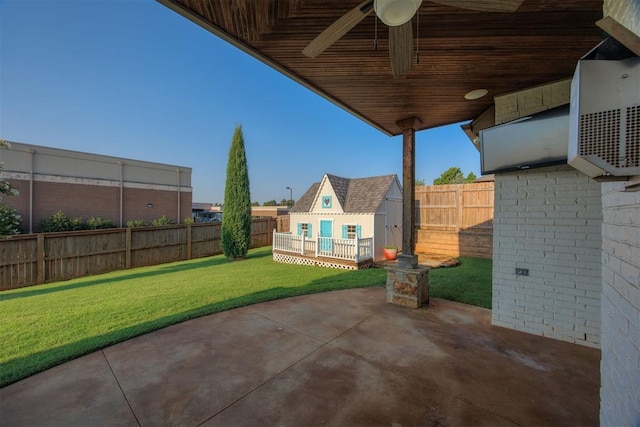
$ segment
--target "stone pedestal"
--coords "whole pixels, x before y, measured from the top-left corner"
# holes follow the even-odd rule
[[[418,265],[418,256],[416,255],[411,255],[402,254],[398,255],[397,267],[399,268],[406,269],[414,269],[419,266]]]
[[[429,299],[428,290],[428,277],[429,267],[419,265],[414,268],[405,268],[397,266],[390,266],[386,267],[387,273],[387,280],[386,284],[387,296],[387,302],[414,308],[418,308],[425,304],[428,304]]]

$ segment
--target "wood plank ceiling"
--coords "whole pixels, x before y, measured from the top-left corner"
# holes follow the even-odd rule
[[[362,0],[157,0],[165,5],[293,78],[389,135],[402,134],[395,122],[412,117],[420,118],[423,129],[474,119],[492,104],[495,96],[572,76],[577,60],[599,42],[602,35],[595,22],[602,17],[602,0],[526,0],[516,13],[489,13],[444,6],[425,0],[419,10],[419,25],[413,22],[418,35],[419,63],[414,60],[413,71],[399,78],[393,78],[390,66],[388,50],[388,27],[377,21],[377,50],[373,50],[377,17],[372,13],[330,48],[316,58],[308,58],[301,53],[304,47],[335,20],[359,4]],[[488,89],[489,95],[474,101],[464,100],[464,93],[479,88]]]

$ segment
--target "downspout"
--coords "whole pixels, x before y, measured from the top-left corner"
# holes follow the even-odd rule
[[[177,186],[178,184],[177,193],[177,200],[178,198],[177,205],[177,223],[180,224],[181,222],[181,177],[180,172],[181,174],[180,168],[176,169],[177,173]]]
[[[123,192],[124,188],[123,173],[124,163],[121,161],[118,162],[119,166],[119,177],[120,181],[119,200],[119,226],[123,228]]]
[[[30,163],[30,167],[29,190],[29,233],[32,234],[33,232],[33,198],[34,176],[34,158],[35,150],[29,148]]]

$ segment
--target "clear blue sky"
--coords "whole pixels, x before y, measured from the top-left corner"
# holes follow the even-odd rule
[[[192,167],[193,201],[222,203],[228,150],[235,125],[242,123],[249,166],[252,201],[289,199],[288,186],[292,187],[295,200],[326,172],[351,178],[396,173],[401,179],[402,137],[389,137],[247,55],[153,0],[0,0],[0,139],[183,166]],[[459,166],[465,174],[472,171],[479,176],[479,154],[457,125],[417,133],[416,177],[430,183],[450,166]]]

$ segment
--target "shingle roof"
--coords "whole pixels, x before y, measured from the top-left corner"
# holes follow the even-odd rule
[[[312,209],[312,205],[321,182],[315,182],[310,187],[294,205],[289,212],[308,212]]]
[[[348,189],[349,185],[349,179],[333,175],[325,174],[330,183],[335,193],[336,197],[342,208],[344,210],[346,202]]]
[[[337,198],[345,213],[375,213],[383,201],[386,194],[392,184],[396,179],[396,175],[388,175],[364,178],[356,178],[350,179],[327,174],[327,178],[332,186]],[[313,207],[313,203],[316,198],[321,182],[317,182],[312,185],[296,203],[290,212],[310,212]]]
[[[391,185],[396,178],[396,175],[387,175],[374,177],[350,179],[346,202],[344,206],[344,213],[372,213],[376,212],[378,208],[383,201]]]

